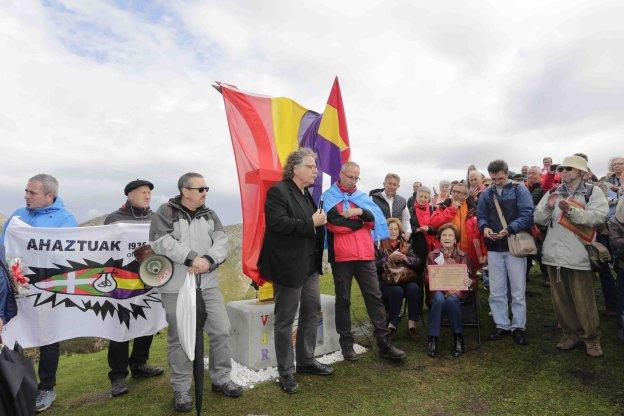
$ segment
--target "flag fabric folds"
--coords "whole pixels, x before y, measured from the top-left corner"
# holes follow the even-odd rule
[[[29,285],[17,299],[19,313],[6,325],[3,337],[9,346],[18,341],[24,348],[45,345],[77,337],[101,337],[121,342],[156,333],[167,325],[160,297],[152,288],[144,286],[138,275],[139,265],[132,253],[135,247],[147,244],[149,235],[149,223],[118,223],[104,226],[57,228],[32,227],[15,216],[6,227],[6,254],[9,261],[20,258],[24,269],[24,274],[29,280]]]
[[[217,87],[223,97],[236,163],[240,189],[243,220],[242,270],[257,286],[261,286],[266,280],[260,275],[257,264],[265,228],[264,211],[265,196],[268,188],[281,179],[283,167],[289,154],[300,147],[309,147],[318,154],[317,162],[319,174],[312,190],[313,196],[318,203],[321,195],[324,175],[330,177],[332,182],[337,180],[342,163],[348,160],[350,155],[349,139],[338,79],[335,78],[327,104],[322,114],[307,109],[291,99],[282,97],[268,97],[241,91],[231,86],[219,83]]]

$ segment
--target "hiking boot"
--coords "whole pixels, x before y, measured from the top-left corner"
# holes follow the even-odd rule
[[[191,394],[187,391],[178,392],[180,391],[174,391],[174,410],[181,412],[188,412],[192,410],[192,406],[193,404]]]
[[[56,394],[54,390],[39,390],[37,394],[36,400],[35,409],[37,413],[44,411],[50,407],[56,398]]]
[[[128,389],[126,384],[125,379],[121,378],[117,379],[116,379],[111,382],[111,397],[114,398],[128,393]]]
[[[578,346],[581,342],[579,337],[575,335],[569,335],[561,341],[556,345],[556,348],[562,351],[572,350],[573,349]]]
[[[464,338],[462,333],[456,333],[458,334],[454,334],[454,348],[452,352],[452,356],[454,357],[458,357],[465,352],[465,345]]]
[[[586,350],[586,354],[591,357],[595,358],[603,356],[603,352],[599,341],[595,340],[587,340],[589,341],[585,341]]]
[[[157,376],[162,375],[165,371],[161,368],[157,367],[145,363],[132,368],[131,367],[132,378],[145,378]]]
[[[406,356],[406,352],[398,348],[393,344],[386,338],[381,338],[378,340],[379,356],[382,358],[393,360],[403,360]]]
[[[430,335],[428,339],[427,350],[427,355],[432,358],[437,356],[437,343],[438,337],[431,336]]]
[[[299,389],[298,383],[296,381],[292,375],[287,375],[289,376],[280,376],[279,379],[279,384],[282,389],[288,394],[292,394],[296,393]]]
[[[354,351],[353,347],[348,348],[342,349],[342,353],[344,360],[353,362],[359,360],[359,358],[355,351]]]
[[[333,374],[334,369],[329,365],[323,364],[316,360],[313,361],[313,362],[307,365],[296,365],[296,372],[299,373],[318,375],[324,376]]]
[[[527,340],[526,333],[523,329],[517,328],[512,332],[512,334],[514,342],[518,345],[524,346],[527,345],[528,341]]]
[[[497,328],[494,332],[489,335],[488,338],[491,341],[496,341],[501,339],[511,334],[510,330],[503,329],[501,328]]]
[[[223,393],[225,396],[235,398],[240,397],[243,393],[243,387],[230,380],[226,382],[221,385],[212,384],[211,388],[212,392]]]

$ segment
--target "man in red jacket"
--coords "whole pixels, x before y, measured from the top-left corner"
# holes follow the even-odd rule
[[[328,255],[334,277],[336,301],[335,307],[336,319],[336,326],[343,355],[346,360],[355,361],[357,357],[353,348],[354,339],[351,330],[350,305],[351,285],[354,275],[362,293],[368,314],[372,322],[379,349],[379,355],[383,358],[399,360],[405,357],[406,353],[393,345],[388,339],[387,318],[381,295],[375,264],[374,242],[371,231],[378,228],[376,221],[386,222],[380,209],[367,195],[356,188],[360,173],[359,165],[353,162],[347,162],[341,167],[340,178],[322,197],[327,204]]]

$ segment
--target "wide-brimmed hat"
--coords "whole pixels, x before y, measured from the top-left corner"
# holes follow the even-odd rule
[[[588,172],[589,170],[587,162],[583,157],[577,156],[567,156],[564,160],[558,167],[571,167],[579,170],[584,172]]]

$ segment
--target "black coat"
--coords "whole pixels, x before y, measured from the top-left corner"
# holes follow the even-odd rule
[[[309,276],[315,272],[322,273],[322,256],[324,244],[324,226],[315,228],[312,219],[312,215],[317,208],[308,190],[303,194],[292,180],[286,179],[275,184],[268,190],[265,205],[265,215],[266,227],[262,246],[258,262],[258,266],[262,277],[281,285],[289,287],[302,287]]]

